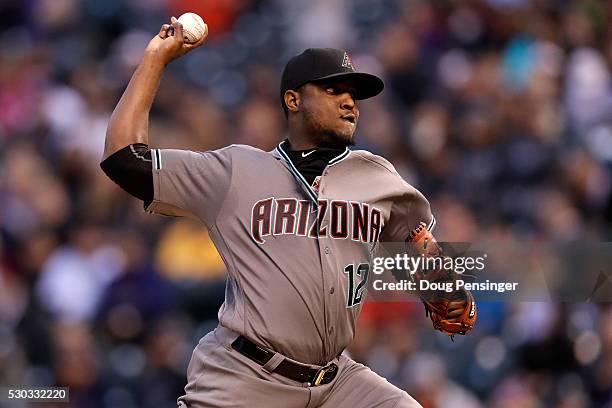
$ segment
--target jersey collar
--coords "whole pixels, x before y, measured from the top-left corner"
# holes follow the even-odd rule
[[[284,140],[274,149],[273,154],[284,162],[294,177],[302,187],[312,201],[316,204],[318,201],[318,196],[299,171],[291,160],[287,152],[286,140]],[[351,151],[347,146],[344,151],[329,161],[327,167],[332,166],[346,159],[350,155]]]

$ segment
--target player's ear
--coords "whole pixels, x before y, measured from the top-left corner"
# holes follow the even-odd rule
[[[296,112],[299,110],[300,98],[300,93],[294,90],[287,90],[284,95],[284,100],[287,107],[288,111]]]

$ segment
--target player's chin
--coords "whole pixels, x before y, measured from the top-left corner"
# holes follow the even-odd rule
[[[349,125],[344,121],[340,123],[333,123],[333,126],[329,126],[322,127],[319,133],[321,136],[321,145],[338,148],[354,145],[355,126]]]
[[[340,148],[341,147],[350,146],[354,145],[354,132],[346,132],[338,129],[334,129],[333,131],[326,132],[328,136],[325,144],[331,147],[336,147]]]
[[[356,128],[355,124],[350,123],[345,121],[337,128],[335,130],[336,139],[341,142],[345,145],[354,145],[354,139]]]
[[[355,130],[354,128],[344,133],[342,138],[347,146],[351,146],[355,144]]]

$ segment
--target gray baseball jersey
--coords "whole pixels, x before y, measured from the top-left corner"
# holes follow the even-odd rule
[[[410,231],[422,221],[433,227],[434,220],[427,201],[420,192],[403,180],[388,161],[367,151],[347,149],[331,161],[313,187],[309,186],[290,160],[281,143],[272,153],[242,145],[233,145],[219,150],[200,153],[176,150],[153,150],[154,200],[147,210],[167,215],[191,214],[203,221],[228,270],[228,279],[225,301],[219,312],[219,320],[222,325],[290,358],[309,364],[324,364],[338,356],[354,337],[357,318],[364,298],[373,249],[379,241],[404,241]]]

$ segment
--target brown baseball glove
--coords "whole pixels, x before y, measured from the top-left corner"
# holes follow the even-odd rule
[[[466,290],[454,290],[457,273],[442,267],[443,262],[437,262],[440,267],[432,269],[421,268],[415,272],[412,277],[420,289],[420,281],[425,280],[436,285],[434,289],[419,291],[420,297],[424,304],[426,313],[433,323],[433,328],[453,337],[457,334],[465,335],[474,327],[477,317],[476,303],[471,293]],[[411,251],[425,258],[442,258],[442,250],[429,230],[425,223],[421,223],[418,227],[411,232],[408,241]],[[440,290],[446,285],[450,290]]]

